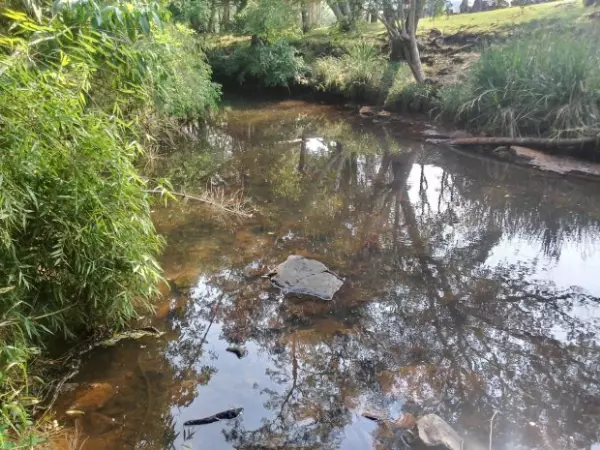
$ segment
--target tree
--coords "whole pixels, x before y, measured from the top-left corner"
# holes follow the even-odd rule
[[[460,5],[460,13],[468,13],[469,11],[469,1],[467,0],[462,0],[461,4]]]
[[[438,17],[442,15],[446,12],[447,5],[445,0],[426,0],[425,15],[434,17]]]
[[[421,16],[424,5],[423,0],[375,0],[372,9],[378,11],[379,18],[386,28],[390,46],[390,61],[396,61],[405,60],[408,64],[416,81],[420,83],[424,82],[425,76],[422,68],[416,36],[416,31],[420,15]]]
[[[302,31],[305,33],[315,26],[318,20],[319,10],[320,6],[320,2],[315,0],[300,0],[299,2],[300,6],[302,26]]]
[[[296,36],[300,31],[298,27],[298,5],[291,1],[269,0],[250,0],[245,8],[237,15],[244,32],[270,42],[274,42],[286,35]]]
[[[481,0],[474,0],[471,10],[473,12],[479,12],[483,10],[483,1]]]
[[[327,0],[328,5],[334,14],[338,23],[343,30],[350,30],[355,28],[357,20],[359,19],[362,13],[364,5],[361,0]]]

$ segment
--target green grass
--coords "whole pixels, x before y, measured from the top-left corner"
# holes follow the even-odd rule
[[[482,34],[508,35],[512,32],[525,31],[538,31],[542,28],[551,28],[558,23],[568,23],[571,27],[575,27],[587,21],[587,16],[593,9],[584,8],[580,0],[562,0],[554,2],[530,5],[523,7],[514,7],[476,13],[456,14],[434,18],[425,18],[420,21],[417,33],[422,36],[426,36],[432,28],[439,29],[445,36],[461,32],[467,33]],[[360,23],[357,30],[345,33],[339,32],[334,26],[315,28],[293,43],[302,48],[322,48],[330,46],[347,48],[361,39],[376,45],[383,45],[387,40],[385,28],[382,23]],[[221,34],[208,37],[206,41],[210,45],[223,48],[234,46],[242,42],[248,41],[249,37],[229,34]]]
[[[477,13],[457,14],[435,18],[425,18],[420,21],[417,33],[424,37],[434,28],[438,29],[445,35],[450,35],[458,33],[466,33],[507,36],[512,32],[526,31],[525,32],[554,27],[557,22],[568,23],[573,28],[586,21],[586,17],[590,10],[583,7],[581,1],[564,0],[555,2],[508,8]],[[385,28],[381,23],[362,23],[356,31],[345,33],[340,33],[333,27],[324,27],[312,30],[297,43],[302,47],[320,49],[331,45],[346,49],[359,38],[377,45],[383,45],[387,40]]]
[[[557,19],[577,21],[589,11],[582,6],[582,1],[562,1],[530,5],[523,7],[514,7],[476,13],[462,14],[455,14],[448,17],[428,18],[422,19],[419,23],[419,33],[424,34],[433,28],[438,28],[445,36],[461,32],[466,32],[480,34],[505,34],[517,28],[544,23],[551,23]]]
[[[596,28],[581,28],[578,33],[542,32],[526,40],[514,40],[505,45],[487,49],[460,82],[442,89],[440,104],[442,114],[450,120],[461,122],[475,131],[509,136],[532,135],[555,137],[574,137],[599,133],[600,125],[600,50],[597,45],[600,33]]]
[[[318,87],[323,90],[338,92],[353,100],[362,100],[377,97],[383,86],[387,66],[387,62],[374,45],[362,40],[350,46],[348,52],[340,57],[328,56],[317,59],[313,65],[313,75]]]

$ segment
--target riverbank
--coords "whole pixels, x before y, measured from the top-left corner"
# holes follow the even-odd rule
[[[520,143],[516,138],[513,145],[501,145],[497,143],[484,144],[465,144],[460,142],[474,139],[471,135],[461,130],[453,130],[452,124],[446,124],[437,122],[421,129],[420,134],[426,143],[434,144],[451,151],[481,156],[499,161],[516,165],[551,174],[596,182],[600,182],[600,163],[596,162],[597,158],[592,146],[573,146],[569,148],[546,148],[542,150],[526,147],[527,143]],[[391,127],[399,126],[400,128],[431,122],[425,114],[409,116],[393,113],[368,106],[345,105],[364,120],[379,124],[386,124]]]
[[[475,136],[540,137],[549,139],[564,138],[579,138],[586,140],[600,133],[600,120],[597,112],[600,107],[600,51],[595,44],[598,38],[597,18],[593,10],[572,2],[555,2],[547,4],[455,16],[438,20],[439,28],[426,28],[433,24],[424,20],[420,26],[419,41],[421,59],[427,78],[424,83],[415,83],[407,65],[388,61],[387,36],[381,25],[365,24],[352,33],[342,33],[333,29],[321,29],[310,32],[299,38],[280,39],[274,43],[237,36],[219,36],[209,39],[208,55],[216,78],[227,87],[238,86],[270,90],[278,87],[292,92],[317,92],[335,102],[346,102],[394,113],[425,113],[439,122],[463,129]],[[562,151],[576,158],[597,160],[600,153],[597,143],[585,142],[580,152]]]

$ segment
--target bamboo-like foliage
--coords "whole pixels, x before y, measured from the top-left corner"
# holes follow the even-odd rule
[[[151,302],[162,274],[155,258],[163,244],[150,219],[150,197],[146,180],[138,175],[133,162],[145,152],[135,139],[141,135],[140,111],[182,118],[200,114],[217,100],[218,92],[210,81],[210,71],[202,58],[185,60],[185,52],[192,49],[189,32],[161,23],[159,15],[147,6],[134,4],[129,8],[104,3],[82,2],[70,9],[56,1],[46,17],[32,17],[23,12],[4,10],[4,20],[10,21],[9,34],[0,35],[0,448],[14,448],[15,442],[28,448],[36,442],[27,408],[36,403],[36,379],[29,374],[28,364],[50,335],[73,337],[96,328],[119,328],[138,314],[152,309]]]
[[[12,386],[16,375],[25,382],[27,372],[18,368],[26,361],[29,346],[40,343],[42,334],[50,333],[71,335],[99,324],[121,326],[141,310],[149,310],[160,276],[160,269],[154,258],[162,245],[149,217],[149,207],[144,181],[137,176],[132,162],[140,150],[137,144],[125,141],[126,132],[124,123],[99,111],[87,110],[79,85],[86,83],[74,72],[33,73],[20,65],[10,69],[0,79],[0,115],[2,128],[0,166],[0,284],[3,289],[0,299],[0,340],[0,367],[4,368],[0,380],[0,401],[4,423],[13,423],[15,430],[26,424],[11,401],[16,394]]]

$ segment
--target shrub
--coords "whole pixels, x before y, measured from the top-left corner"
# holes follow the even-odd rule
[[[377,47],[362,40],[348,49],[348,53],[338,58],[330,56],[318,59],[314,62],[313,75],[319,88],[325,91],[331,91],[341,93],[354,100],[359,100],[378,95],[387,65],[387,61],[380,53]]]
[[[40,352],[49,335],[77,336],[93,329],[106,330],[122,327],[139,313],[149,310],[162,274],[155,258],[163,245],[152,224],[146,183],[136,172],[133,162],[144,153],[133,137],[143,135],[154,140],[161,127],[171,127],[176,120],[201,116],[218,100],[218,90],[210,80],[210,70],[189,29],[161,24],[155,10],[144,4],[111,5],[101,8],[94,2],[54,2],[63,9],[61,14],[34,22],[24,13],[9,11],[3,13],[11,22],[9,37],[0,38],[0,210],[0,448],[31,448],[38,437],[29,415],[36,379],[28,370],[29,358]]]
[[[211,80],[212,71],[206,60],[206,56],[195,39],[193,31],[181,25],[169,25],[160,30],[155,31],[147,46],[146,52],[154,52],[156,56],[152,60],[148,73],[152,78],[152,83],[155,93],[154,97],[159,111],[169,116],[184,119],[194,119],[204,117],[207,111],[217,107],[220,95],[220,87]]]
[[[236,18],[239,24],[240,31],[245,34],[258,36],[270,43],[274,43],[280,40],[285,39],[297,38],[301,35],[301,31],[297,21],[298,9],[296,5],[289,2],[277,0],[249,0],[245,8],[238,14]]]
[[[525,135],[541,135],[554,137],[579,136],[600,128],[600,49],[596,44],[598,37],[551,34],[537,36],[532,39],[515,41],[501,47],[487,49],[482,55],[480,61],[473,66],[462,83],[442,89],[439,103],[442,114],[451,119],[457,120],[478,131],[514,136]]]
[[[129,134],[126,124],[93,108],[87,108],[81,86],[87,86],[85,66],[79,66],[71,72],[66,63],[60,71],[34,71],[22,65],[7,66],[0,79],[0,117],[2,128],[0,162],[0,401],[0,431],[10,425],[16,432],[27,427],[26,416],[28,373],[25,365],[32,348],[42,344],[42,335],[59,333],[69,335],[101,324],[110,327],[121,327],[140,310],[149,310],[160,276],[160,270],[154,258],[162,246],[151,221],[145,184],[135,171],[133,160],[140,152],[138,146],[121,137]]]
[[[408,82],[394,86],[388,95],[385,105],[389,108],[401,111],[424,112],[431,112],[437,105],[437,100],[439,93],[439,88],[436,84],[428,83],[417,83],[413,81],[411,72],[409,68],[408,74],[409,74]]]
[[[240,84],[248,83],[270,87],[280,86],[287,87],[293,84],[302,83],[307,71],[307,67],[302,57],[296,55],[296,49],[284,41],[279,41],[273,44],[258,43],[254,45],[248,45],[238,46],[230,56],[220,51],[214,51],[209,57],[215,73],[222,78],[233,80]]]

